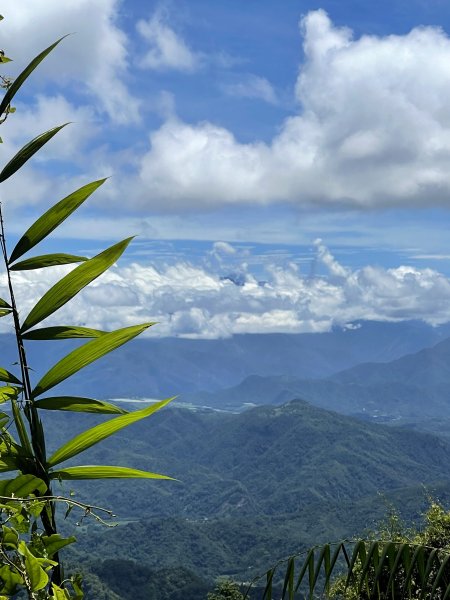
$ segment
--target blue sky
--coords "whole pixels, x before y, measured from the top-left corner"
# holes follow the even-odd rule
[[[43,64],[17,99],[17,111],[2,127],[4,162],[31,137],[61,122],[74,121],[22,172],[3,185],[2,200],[12,242],[44,209],[80,185],[105,175],[111,178],[92,200],[43,246],[92,254],[121,237],[138,235],[126,258],[71,309],[81,323],[94,317],[98,326],[115,326],[144,317],[161,321],[160,335],[219,336],[245,332],[320,331],[363,318],[389,320],[420,318],[436,324],[450,319],[450,245],[448,239],[450,196],[450,9],[445,1],[296,1],[288,0],[212,1],[54,0],[4,1],[1,44],[14,60],[3,72],[16,74],[32,56],[61,35],[73,32]],[[40,273],[23,273],[16,282],[30,304],[48,285]],[[62,310],[57,322],[74,315]],[[52,271],[51,279],[65,272],[63,267]]]

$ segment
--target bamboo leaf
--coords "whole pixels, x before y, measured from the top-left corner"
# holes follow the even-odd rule
[[[10,87],[5,94],[0,105],[0,115],[4,113],[15,95],[25,81],[38,65],[66,36],[63,36],[43,51],[31,61],[23,71],[15,79]]]
[[[87,261],[87,257],[58,253],[60,254],[52,254],[36,256],[16,263],[10,267],[10,271],[30,270],[52,266],[76,263]]]
[[[93,340],[74,350],[63,358],[44,375],[32,392],[34,398],[45,392],[89,364],[130,340],[152,325],[154,323],[148,323],[121,329],[105,334],[98,338]]]
[[[50,472],[51,479],[72,480],[103,479],[118,478],[116,479],[127,478],[139,478],[156,479],[175,480],[171,477],[151,472],[149,472],[125,467],[94,465],[84,466],[70,467]]]
[[[29,340],[55,340],[62,339],[85,338],[96,338],[105,334],[107,332],[90,328],[74,326],[55,326],[51,327],[43,328],[32,330],[23,334],[21,338]]]
[[[108,269],[122,254],[132,238],[130,237],[112,246],[91,259],[85,262],[77,267],[58,282],[49,290],[44,295],[33,308],[25,320],[20,331],[23,333],[55,312],[70,300],[82,289]]]
[[[7,316],[12,313],[12,310],[10,309],[0,309],[0,318],[6,316]]]
[[[25,456],[33,456],[31,445],[29,439],[21,414],[20,410],[15,399],[13,397],[12,402],[12,406],[14,421],[17,431],[21,445],[22,445]]]
[[[6,308],[11,309],[11,308],[10,304],[1,298],[0,299],[0,308]]]
[[[122,415],[100,424],[76,436],[57,450],[50,458],[47,463],[50,468],[80,453],[120,430],[134,423],[155,413],[169,403],[174,398],[168,398],[143,409]]]
[[[16,377],[8,371],[6,369],[0,368],[0,381],[3,382],[15,384],[22,385],[22,382]]]
[[[57,203],[36,220],[21,238],[13,250],[8,263],[12,263],[35,246],[48,235],[69,216],[97,189],[105,182],[105,178],[90,183],[80,188]]]
[[[108,414],[126,414],[128,412],[112,404],[102,401],[88,398],[78,397],[50,397],[35,401],[34,406],[39,409],[93,413]]]
[[[0,183],[2,183],[16,172],[24,164],[42,147],[56,135],[61,129],[65,127],[68,123],[62,125],[51,129],[38,136],[26,144],[7,164],[0,173]]]

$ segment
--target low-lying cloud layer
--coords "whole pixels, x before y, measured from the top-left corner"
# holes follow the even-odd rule
[[[297,264],[291,263],[284,267],[269,262],[265,267],[264,278],[255,278],[249,266],[251,256],[243,255],[227,243],[216,243],[200,267],[184,261],[158,268],[137,264],[113,268],[47,321],[53,324],[76,324],[108,329],[149,321],[158,321],[158,325],[150,330],[149,336],[183,336],[209,338],[226,337],[234,334],[283,332],[290,333],[327,331],[334,326],[346,326],[357,320],[398,321],[418,318],[434,325],[450,321],[450,279],[431,269],[418,269],[402,266],[391,269],[369,266],[354,271],[338,263],[321,241],[316,240],[315,271],[324,273],[320,276],[311,276],[311,269],[301,273]],[[23,317],[45,290],[68,270],[64,266],[46,270],[44,279],[42,271],[16,272],[14,278],[19,306],[23,307]],[[5,275],[0,278],[0,296],[6,296]],[[0,321],[1,331],[11,330],[5,318]]]

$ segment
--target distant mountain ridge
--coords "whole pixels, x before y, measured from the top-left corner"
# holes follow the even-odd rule
[[[303,379],[286,375],[282,376],[270,375],[265,377],[258,375],[252,375],[244,379],[239,385],[216,392],[199,392],[187,395],[184,399],[193,403],[232,410],[242,409],[244,405],[281,404],[295,397],[301,397],[316,405],[345,414],[395,419],[450,418],[450,337],[429,348],[422,349],[415,353],[411,353],[390,362],[377,362],[363,363],[321,379]]]
[[[435,328],[421,322],[411,321],[398,323],[363,322],[355,324],[353,329],[336,329],[328,333],[310,334],[270,334],[238,335],[231,338],[211,340],[170,338],[140,338],[121,348],[84,370],[82,375],[65,382],[58,389],[59,393],[104,397],[163,397],[176,394],[183,395],[201,390],[214,391],[239,384],[243,379],[251,375],[267,376],[271,375],[301,378],[323,378],[363,362],[376,361],[389,361],[432,345],[450,335],[450,324]],[[26,344],[32,376],[41,374],[78,343],[69,341],[47,342],[30,342]],[[13,364],[17,360],[13,335],[0,335],[1,366],[14,369]]]

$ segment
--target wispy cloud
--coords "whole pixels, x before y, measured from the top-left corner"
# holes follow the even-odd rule
[[[240,77],[235,81],[221,84],[221,88],[228,96],[256,99],[262,100],[270,104],[276,104],[278,100],[276,93],[273,87],[267,79],[253,74],[250,74]]]
[[[169,25],[166,11],[160,8],[153,15],[149,20],[140,20],[137,24],[137,30],[148,46],[146,52],[140,59],[138,63],[141,68],[145,68],[157,70],[175,70],[189,73],[198,69],[201,62],[200,54],[195,53],[182,38],[180,34],[176,33],[173,28]]]

